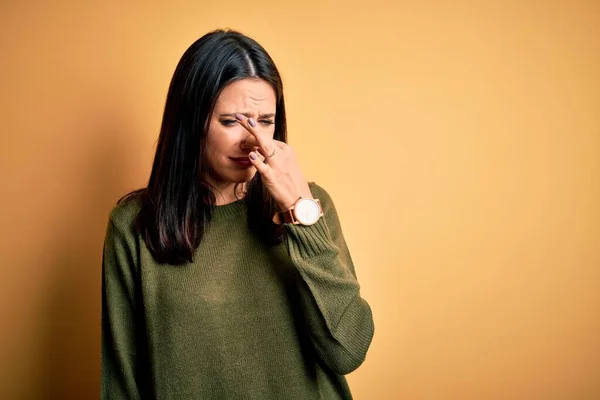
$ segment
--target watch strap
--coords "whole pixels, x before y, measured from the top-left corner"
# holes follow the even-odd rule
[[[296,205],[297,201],[301,199],[303,197],[300,197],[290,208],[284,211],[279,211],[275,213],[272,220],[275,224],[280,225],[284,223],[292,223],[296,224],[298,223],[295,219],[293,213],[293,211]]]

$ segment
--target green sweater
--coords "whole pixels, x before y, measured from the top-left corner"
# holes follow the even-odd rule
[[[134,201],[116,206],[111,213],[104,244],[102,295],[102,362],[101,399],[254,399],[265,400],[352,399],[344,376],[362,364],[373,336],[374,328],[370,306],[361,297],[353,265],[332,200],[323,188],[311,182],[311,192],[322,201],[324,216],[313,226],[296,226],[287,224],[284,243],[274,247],[267,247],[248,231],[243,200],[216,207],[211,222],[190,264],[175,266],[157,263],[132,225],[140,204]]]

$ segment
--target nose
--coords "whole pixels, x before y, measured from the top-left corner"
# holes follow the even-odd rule
[[[247,139],[252,135],[248,133],[243,136],[240,142],[240,148],[245,151],[247,151],[254,150],[254,146],[250,145],[247,143]]]

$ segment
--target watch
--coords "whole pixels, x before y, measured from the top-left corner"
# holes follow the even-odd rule
[[[276,213],[273,218],[273,222],[278,225],[285,223],[291,223],[295,225],[303,225],[307,226],[315,224],[324,214],[319,199],[307,198],[300,197],[292,207],[285,211],[281,211]]]

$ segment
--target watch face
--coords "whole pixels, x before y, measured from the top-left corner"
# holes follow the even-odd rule
[[[294,210],[294,214],[296,218],[301,224],[306,225],[311,225],[317,222],[319,218],[320,214],[320,208],[316,201],[311,199],[300,199],[296,205]]]

